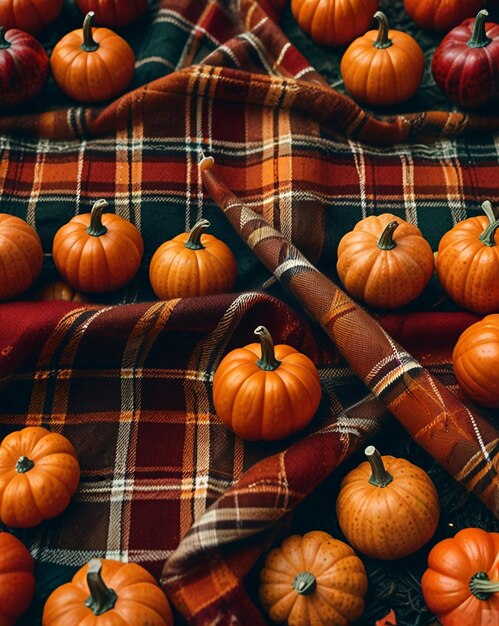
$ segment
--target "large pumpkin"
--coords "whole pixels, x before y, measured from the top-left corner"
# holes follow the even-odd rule
[[[35,589],[34,566],[34,560],[26,546],[12,534],[0,531],[0,626],[13,626],[18,618],[27,611],[32,601]]]
[[[404,9],[417,25],[424,29],[447,32],[467,18],[474,16],[487,3],[483,0],[404,0]]]
[[[6,29],[15,28],[32,34],[36,34],[54,21],[59,15],[62,9],[64,0],[0,0],[0,24]]]
[[[27,427],[19,431],[15,431],[6,436],[0,445],[0,521],[10,527],[27,528],[36,526],[45,520],[59,515],[68,505],[78,486],[80,475],[79,463],[74,448],[67,438],[58,433],[51,432],[42,427]]]
[[[311,531],[303,536],[293,535],[285,539],[280,546],[270,551],[266,557],[264,565],[260,573],[259,597],[272,620],[278,623],[286,622],[290,626],[347,626],[361,616],[364,610],[364,596],[367,590],[367,577],[364,565],[354,552],[350,546],[322,531]]]
[[[42,626],[169,626],[173,626],[173,618],[168,600],[152,575],[136,563],[124,563],[109,559],[92,559],[89,563],[78,570],[71,581],[55,589],[46,601],[43,611]]]
[[[95,13],[95,23],[99,25],[115,28],[126,26],[136,21],[147,9],[148,0],[76,0],[77,7],[85,14],[91,11]]]
[[[254,332],[260,337],[260,344],[252,343],[229,352],[222,360],[216,370],[213,381],[213,400],[216,412],[223,423],[243,439],[252,440],[277,440],[295,433],[304,428],[311,420],[319,405],[322,391],[318,372],[314,364],[308,357],[289,345],[281,344],[274,346],[273,340],[268,330],[263,326],[258,326]]]
[[[453,537],[442,540],[433,547],[428,556],[428,569],[424,572],[421,582],[422,593],[428,608],[437,615],[442,626],[496,626],[499,622],[499,533],[486,531],[479,528],[463,528]]]

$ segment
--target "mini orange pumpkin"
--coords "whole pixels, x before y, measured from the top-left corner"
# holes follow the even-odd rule
[[[58,300],[73,302],[80,302],[82,303],[87,302],[87,298],[81,293],[75,290],[68,284],[62,281],[55,281],[45,285],[45,286],[36,293],[34,299],[40,301],[60,301]]]
[[[33,34],[37,34],[47,26],[56,20],[62,9],[64,0],[1,0],[0,5],[0,23],[6,30],[12,28]]]
[[[147,9],[148,0],[75,0],[78,7],[85,15],[92,10],[95,14],[95,23],[112,28],[119,28],[130,24],[136,21]]]
[[[80,471],[78,460],[74,448],[67,438],[58,433],[51,432],[42,427],[27,427],[19,431],[12,432],[4,438],[0,446],[0,521],[8,526],[16,528],[28,528],[38,525],[44,520],[57,516],[67,507],[79,483]]]
[[[364,596],[367,590],[368,581],[364,565],[347,544],[322,531],[311,531],[303,536],[293,535],[286,538],[279,547],[270,551],[265,560],[264,566],[260,573],[259,597],[272,620],[278,623],[286,622],[290,626],[345,626],[361,617],[365,607]]]
[[[424,29],[433,30],[443,32],[448,32],[467,18],[474,17],[481,8],[487,3],[483,0],[404,0],[404,9],[417,25]]]
[[[348,541],[354,548],[372,558],[388,560],[397,559],[414,553],[430,540],[437,528],[440,511],[439,499],[433,483],[425,471],[406,460],[387,455],[382,457],[374,446],[368,446],[365,451],[368,460],[349,472],[342,481],[336,503],[336,511],[340,527]]]
[[[292,347],[285,344],[274,345],[271,335],[264,326],[258,326],[254,332],[260,337],[260,344],[253,343],[231,351],[221,361],[215,373],[213,381],[213,400],[216,412],[223,423],[243,439],[252,440],[277,440],[295,433],[304,428],[311,420],[319,405],[322,392],[318,372],[314,364],[309,358]]]
[[[12,534],[0,531],[0,625],[5,626],[13,626],[18,618],[27,611],[32,601],[35,589],[34,566],[34,560],[26,546]]]

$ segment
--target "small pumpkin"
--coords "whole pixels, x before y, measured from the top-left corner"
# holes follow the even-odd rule
[[[342,481],[336,503],[336,511],[340,528],[351,545],[364,554],[372,558],[387,560],[397,559],[414,553],[431,539],[437,528],[440,511],[439,499],[433,482],[425,471],[406,460],[387,455],[381,456],[374,446],[369,446],[364,450],[368,460],[349,472]]]
[[[486,314],[499,311],[499,282],[497,278],[499,274],[499,219],[496,219],[490,202],[486,201],[481,205],[486,215],[474,216],[458,222],[453,228],[443,235],[439,243],[436,267],[438,280],[446,294],[460,307],[476,313]]]
[[[59,272],[65,281],[75,289],[87,293],[100,293],[114,291],[126,285],[136,274],[140,266],[144,248],[143,238],[138,229],[127,220],[115,214],[103,214],[103,209],[109,205],[106,200],[100,199],[94,203],[90,213],[76,215],[56,232],[53,242],[53,260]]]
[[[478,11],[484,7],[484,0],[404,0],[404,8],[407,13],[418,26],[424,29],[442,32],[446,33],[467,18],[474,16]]]
[[[34,596],[35,587],[34,566],[34,560],[26,546],[12,534],[0,531],[0,625],[5,626],[13,626],[18,618],[26,612],[30,605]]]
[[[118,28],[126,26],[136,21],[147,10],[148,0],[76,0],[77,7],[85,14],[91,11],[95,13],[95,23],[104,26],[112,28]]]
[[[273,622],[281,623],[285,622],[290,626],[315,626],[321,624],[328,626],[347,626],[362,615],[365,605],[364,598],[368,584],[365,566],[349,545],[322,531],[311,531],[302,536],[294,535],[287,537],[278,548],[274,548],[267,554],[264,565],[260,573],[259,598]]]
[[[39,235],[27,222],[16,216],[0,213],[0,300],[6,300],[15,298],[29,289],[41,272],[43,261],[43,250]]]
[[[84,19],[83,28],[74,30],[64,36],[55,46],[50,57],[50,66],[54,80],[62,92],[80,103],[98,103],[107,101],[120,95],[128,88],[134,76],[135,70],[135,55],[128,43],[121,37],[108,28],[100,28],[92,29],[91,24],[95,13],[89,12]]]
[[[136,563],[123,563],[110,559],[93,559],[76,572],[71,582],[65,584],[55,589],[45,603],[42,618],[42,626],[78,626],[85,624],[96,626],[128,625],[139,626],[173,626],[173,618],[168,600],[152,575]]]
[[[67,438],[58,433],[51,432],[42,427],[26,427],[19,431],[15,431],[6,436],[0,445],[0,521],[6,525],[15,528],[28,528],[36,526],[45,520],[57,516],[65,510],[77,488],[80,476],[79,464],[74,448]]]
[[[277,440],[293,434],[304,428],[311,420],[319,405],[322,392],[318,371],[313,362],[305,355],[289,345],[283,344],[274,345],[271,333],[263,326],[258,326],[254,332],[260,339],[260,343],[252,343],[229,352],[218,365],[213,380],[213,400],[216,412],[223,423],[241,438],[248,440]]]
[[[373,15],[379,25],[378,30],[370,30],[350,44],[341,59],[340,69],[345,87],[355,100],[361,103],[373,106],[390,106],[404,102],[414,95],[422,82],[425,66],[424,54],[420,46],[413,37],[399,30],[390,30],[386,16],[383,12],[378,11]]]
[[[84,294],[74,290],[70,285],[62,281],[54,281],[47,284],[35,294],[34,299],[38,301],[58,301],[79,302],[83,303],[88,301]]]
[[[204,232],[210,225],[209,221],[203,218],[196,222],[190,231],[178,235],[160,245],[153,255],[149,268],[149,274],[151,285],[157,297],[163,300],[188,297],[212,295],[232,291],[235,287],[237,279],[237,264],[233,253],[225,243],[216,237]]]
[[[386,212],[378,216],[370,216],[359,221],[351,231],[343,236],[339,243],[337,251],[337,269],[338,275],[345,288],[356,300],[381,309],[395,309],[410,303],[422,293],[434,273],[434,256],[430,246],[417,226]]]
[[[499,314],[491,314],[465,329],[458,339],[454,347],[452,357],[454,372],[459,385],[466,395],[479,405],[492,408],[499,408]]]
[[[451,538],[444,539],[434,546],[428,555],[428,568],[422,576],[421,587],[424,599],[428,607],[439,619],[442,626],[494,626],[498,623],[499,609],[499,533],[486,531],[479,528],[464,528]]]
[[[27,33],[33,34],[37,34],[57,19],[62,9],[64,0],[1,0],[0,5],[0,23],[6,29],[18,29]]]

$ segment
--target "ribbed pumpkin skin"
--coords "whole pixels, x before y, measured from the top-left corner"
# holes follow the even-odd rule
[[[17,618],[27,611],[32,601],[35,589],[34,566],[34,560],[27,548],[22,542],[10,533],[0,531],[0,625],[5,626],[13,626]]]
[[[404,9],[417,25],[424,29],[442,32],[448,32],[467,18],[474,17],[479,10],[483,8],[486,3],[482,0],[404,0]]]
[[[55,281],[44,286],[36,295],[36,300],[41,301],[57,301],[82,302],[88,302],[84,295],[76,291],[69,285],[61,281]]]
[[[452,356],[454,371],[459,385],[468,396],[479,405],[499,409],[499,314],[491,314],[469,327],[461,334],[455,345]]]
[[[106,26],[112,28],[122,27],[132,23],[138,19],[147,9],[148,0],[76,0],[76,4],[85,15],[90,11],[95,12],[95,23],[99,25]]]
[[[348,44],[368,29],[372,21],[372,17],[379,5],[379,0],[292,0],[291,7],[295,19],[303,31],[309,35],[315,43],[327,46],[342,46]]]
[[[350,546],[321,531],[312,531],[303,536],[293,535],[285,539],[279,548],[275,548],[268,553],[260,577],[259,598],[273,622],[280,623],[286,622],[290,626],[347,626],[361,616],[364,610],[364,597],[368,583],[365,568]],[[302,572],[310,572],[315,576],[317,585],[314,591],[308,595],[300,595],[293,587],[294,578]]]
[[[0,301],[15,298],[24,292],[30,287],[41,272],[43,260],[43,253],[41,241],[37,232],[26,222],[18,217],[6,214],[0,214]]]
[[[32,34],[36,34],[55,20],[59,15],[62,9],[63,4],[63,0],[1,0],[0,5],[0,25],[6,29],[15,28]]]
[[[470,579],[479,572],[485,572],[491,581],[499,582],[499,533],[486,531],[479,528],[466,528],[461,530],[452,538],[444,539],[433,547],[428,556],[428,568],[423,575],[421,582],[422,593],[428,608],[437,615],[442,626],[494,626],[498,623],[499,609],[499,592],[492,593],[487,599],[479,599],[470,591]]]

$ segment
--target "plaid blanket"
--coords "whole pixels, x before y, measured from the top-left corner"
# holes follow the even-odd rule
[[[94,200],[105,196],[115,212],[135,223],[145,238],[145,252],[139,276],[122,291],[97,298],[90,304],[34,303],[29,300],[0,304],[0,432],[2,436],[25,425],[43,425],[71,438],[82,464],[81,486],[64,514],[32,530],[14,531],[30,548],[37,561],[37,598],[24,624],[37,624],[47,594],[93,556],[137,561],[148,568],[163,585],[175,607],[178,624],[266,624],[256,596],[254,576],[262,553],[290,527],[289,514],[335,475],[328,498],[333,500],[340,468],[360,459],[355,450],[378,433],[385,442],[394,426],[390,412],[320,326],[320,320],[306,316],[307,307],[277,281],[273,271],[246,246],[204,186],[198,163],[204,153],[215,156],[218,176],[242,202],[272,226],[327,278],[335,281],[335,257],[338,240],[363,217],[388,211],[416,223],[435,250],[442,234],[460,219],[479,214],[483,199],[499,205],[497,174],[499,116],[466,114],[452,107],[429,110],[413,102],[413,108],[384,115],[362,109],[331,84],[279,27],[290,7],[268,1],[225,4],[189,0],[152,2],[140,25],[122,31],[138,55],[133,91],[102,107],[74,106],[50,83],[38,101],[15,114],[0,116],[0,210],[23,217],[40,232],[45,254],[44,269],[35,289],[57,276],[50,253],[54,234],[74,213],[88,212]],[[229,350],[253,341],[253,329],[264,323],[279,343],[288,343],[307,354],[318,366],[324,393],[320,407],[308,429],[290,441],[268,444],[243,442],[222,427],[212,407],[211,382],[218,363]],[[152,253],[163,241],[188,228],[202,215],[210,220],[212,231],[234,250],[238,264],[238,282],[235,294],[157,302],[146,277]],[[455,309],[433,279],[423,296],[404,310],[390,315],[369,311],[381,327],[461,402],[449,355],[459,334],[479,317]],[[488,477],[485,505],[474,499],[483,526],[493,528],[497,504],[492,492],[497,464],[497,422],[493,412],[477,411],[488,454],[470,478]],[[82,17],[70,2],[44,42],[48,49]],[[401,1],[383,7],[397,25],[402,19]],[[444,515],[439,532],[450,532]],[[458,499],[465,496],[450,476]],[[426,39],[428,56],[436,40]]]

